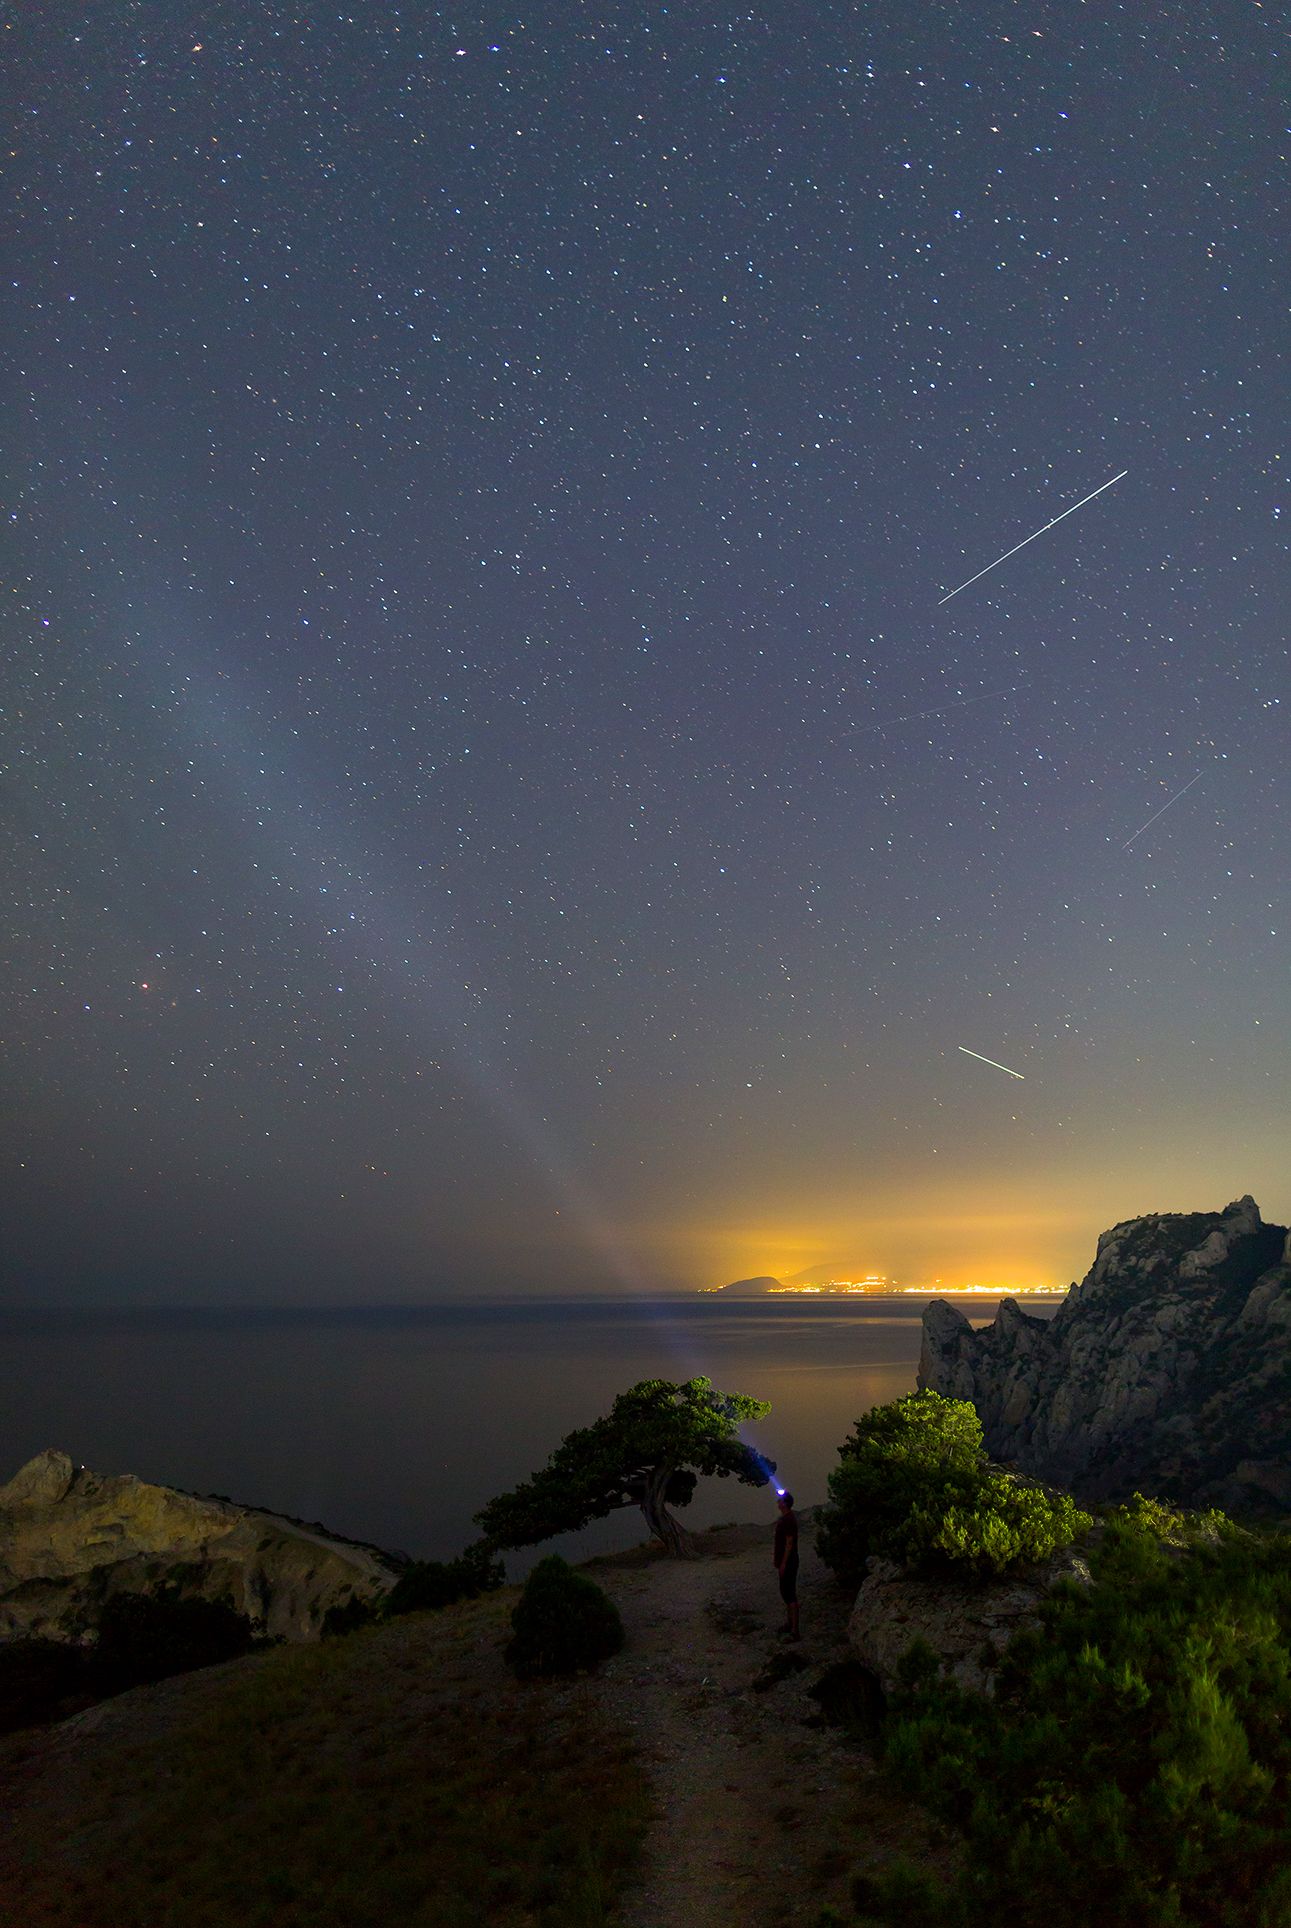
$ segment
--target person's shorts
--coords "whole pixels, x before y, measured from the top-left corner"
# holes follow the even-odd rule
[[[796,1555],[786,1562],[783,1572],[779,1576],[780,1594],[783,1602],[787,1605],[796,1603],[797,1599],[796,1587],[799,1563]]]

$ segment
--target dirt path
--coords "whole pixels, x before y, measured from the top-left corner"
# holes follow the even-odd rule
[[[810,1689],[832,1663],[847,1659],[847,1601],[804,1533],[800,1582],[803,1640],[795,1645],[778,1638],[783,1619],[770,1554],[770,1528],[735,1526],[703,1537],[700,1559],[681,1564],[646,1551],[594,1563],[591,1571],[620,1607],[628,1637],[624,1651],[600,1671],[598,1692],[608,1713],[632,1735],[642,1751],[659,1805],[640,1880],[625,1901],[624,1928],[760,1928],[816,1921],[827,1903],[851,1920],[850,1883],[858,1869],[899,1852],[936,1852],[925,1818],[887,1791],[871,1759],[824,1722]]]

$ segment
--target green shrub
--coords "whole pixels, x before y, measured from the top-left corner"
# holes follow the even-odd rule
[[[921,1391],[876,1410],[857,1421],[829,1481],[829,1502],[817,1517],[817,1550],[845,1584],[858,1584],[871,1554],[882,1554],[919,1569],[951,1568],[986,1578],[1025,1563],[1042,1561],[1089,1529],[1091,1521],[1067,1495],[1053,1495],[990,1465],[983,1450],[981,1424],[973,1405]]]
[[[323,1638],[343,1637],[373,1624],[380,1618],[379,1607],[371,1600],[355,1593],[342,1603],[334,1604],[327,1609],[323,1617],[320,1630]]]
[[[151,1595],[123,1592],[107,1596],[85,1630],[96,1636],[86,1644],[41,1639],[0,1642],[0,1733],[64,1718],[88,1705],[138,1685],[240,1656],[258,1645],[249,1620],[226,1602],[184,1597],[173,1582]]]
[[[853,1904],[866,1922],[892,1924],[905,1928],[908,1923],[937,1921],[942,1918],[940,1885],[926,1872],[901,1857],[884,1867],[853,1876],[851,1887]]]
[[[451,1562],[412,1561],[403,1569],[395,1585],[385,1597],[382,1609],[386,1615],[441,1609],[460,1600],[471,1599],[500,1587],[505,1578],[503,1564],[494,1558],[486,1542],[476,1542]]]
[[[891,1534],[891,1546],[906,1563],[927,1569],[946,1563],[988,1578],[1020,1565],[1046,1561],[1092,1527],[1092,1517],[1078,1508],[1069,1494],[1048,1492],[997,1469],[986,1468],[961,1483],[949,1483],[935,1502],[915,1506],[902,1527]]]
[[[1130,1501],[1111,1509],[1106,1517],[1108,1534],[1124,1550],[1135,1544],[1141,1553],[1149,1549],[1158,1559],[1162,1548],[1216,1545],[1226,1535],[1231,1535],[1237,1530],[1222,1511],[1189,1512],[1136,1492]]]
[[[593,1669],[623,1646],[624,1633],[618,1610],[606,1594],[585,1575],[576,1571],[557,1555],[546,1557],[533,1569],[511,1617],[513,1637],[506,1650],[507,1663],[521,1679]]]
[[[1291,1917],[1291,1818],[1291,1541],[1284,1532],[1245,1533],[1216,1514],[1188,1515],[1147,1500],[1114,1510],[1091,1556],[1093,1586],[1061,1588],[1042,1609],[1041,1627],[1014,1639],[1001,1662],[994,1699],[963,1695],[941,1682],[923,1680],[893,1701],[882,1742],[889,1769],[901,1785],[967,1836],[966,1868],[947,1904],[947,1919],[972,1925],[1007,1921],[1022,1928],[1207,1928],[1276,1928]]]
[[[389,1617],[420,1611],[436,1611],[497,1589],[505,1582],[504,1567],[485,1542],[476,1542],[451,1561],[409,1561],[401,1570],[398,1580],[386,1595],[370,1601],[355,1596],[326,1610],[320,1631],[325,1638],[345,1636]]]
[[[250,1621],[226,1602],[182,1597],[176,1586],[164,1586],[152,1595],[122,1592],[109,1596],[102,1606],[93,1653],[96,1674],[107,1691],[206,1666],[247,1653],[255,1643]]]
[[[872,1745],[882,1725],[883,1694],[876,1676],[855,1659],[846,1659],[829,1665],[807,1690],[808,1696],[819,1705],[823,1722],[842,1728],[848,1736]]]
[[[960,1496],[985,1461],[980,1420],[970,1402],[947,1399],[925,1390],[878,1408],[858,1420],[839,1450],[840,1462],[828,1480],[829,1502],[816,1515],[816,1549],[844,1583],[858,1584],[871,1553],[888,1551],[916,1505],[932,1506],[952,1489]]]

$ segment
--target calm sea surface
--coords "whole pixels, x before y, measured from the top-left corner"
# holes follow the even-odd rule
[[[93,1469],[209,1492],[326,1524],[335,1531],[425,1557],[448,1557],[476,1534],[470,1517],[487,1499],[535,1471],[566,1432],[606,1411],[615,1394],[641,1378],[707,1376],[720,1388],[768,1399],[772,1413],[747,1433],[804,1506],[821,1500],[838,1445],[858,1414],[914,1389],[922,1299],[728,1301],[698,1295],[684,1300],[519,1302],[406,1308],[251,1311],[7,1312],[0,1315],[6,1389],[0,1419],[0,1482],[45,1446],[59,1446]],[[703,1482],[686,1518],[690,1526],[773,1516],[766,1494],[729,1480]],[[556,1544],[574,1559],[644,1537],[634,1509]],[[993,1318],[997,1305],[979,1300],[964,1304],[976,1324]],[[1061,1301],[1039,1299],[1026,1308],[1047,1316]]]

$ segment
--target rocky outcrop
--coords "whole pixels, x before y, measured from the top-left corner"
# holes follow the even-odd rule
[[[1187,1504],[1272,1513],[1291,1510],[1291,1240],[1282,1227],[1263,1225],[1254,1199],[1245,1196],[1219,1213],[1149,1215],[1117,1225],[1100,1237],[1095,1264],[1050,1320],[1031,1317],[1006,1298],[993,1325],[975,1333],[961,1311],[935,1300],[925,1313],[918,1386],[973,1402],[982,1420],[986,1447],[993,1458],[1091,1499],[1124,1499],[1137,1489]]]
[[[862,1664],[875,1675],[886,1694],[900,1684],[899,1663],[915,1643],[922,1643],[940,1661],[942,1674],[965,1691],[991,1694],[999,1660],[1016,1633],[1037,1624],[1041,1605],[1060,1579],[1088,1585],[1090,1570],[1078,1550],[1068,1548],[1047,1564],[987,1583],[917,1577],[893,1561],[872,1557],[849,1621],[848,1638]]]
[[[131,1475],[103,1477],[75,1464],[66,1453],[50,1449],[30,1461],[0,1491],[0,1638],[92,1639],[103,1600],[118,1592],[154,1593],[164,1585],[177,1587],[182,1597],[226,1600],[262,1634],[293,1640],[316,1638],[328,1607],[383,1594],[398,1578],[398,1560],[270,1513],[143,1482]]]

